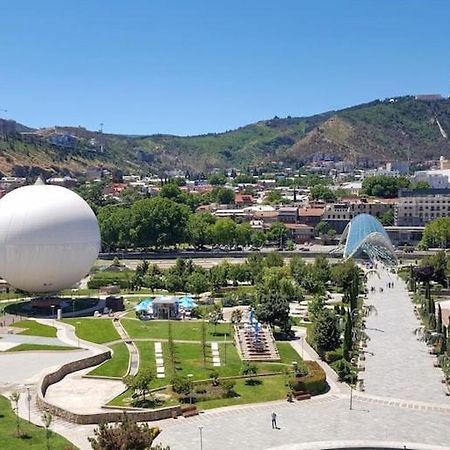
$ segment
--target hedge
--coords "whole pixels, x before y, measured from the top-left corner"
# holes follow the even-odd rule
[[[291,379],[292,391],[304,391],[313,395],[323,394],[328,389],[328,385],[326,381],[326,375],[324,371],[316,361],[305,361],[308,367],[308,374],[302,377],[298,377]]]
[[[329,364],[334,362],[343,358],[343,352],[342,348],[338,348],[340,349],[325,352],[324,359]]]

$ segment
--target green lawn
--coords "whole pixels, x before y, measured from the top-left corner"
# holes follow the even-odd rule
[[[168,321],[143,321],[135,319],[123,319],[122,323],[131,338],[146,338],[167,339],[168,333]],[[171,321],[172,325],[173,340],[178,340],[201,341],[201,321],[195,320],[190,321]],[[227,336],[228,341],[233,339],[233,329],[230,324],[220,323],[215,329],[214,324],[206,323],[206,339],[209,341],[218,341],[223,340],[225,332]]]
[[[104,343],[119,340],[120,338],[112,323],[112,319],[94,318],[76,318],[72,319],[64,319],[63,322],[73,325],[76,329],[76,334],[81,339],[97,343]]]
[[[66,346],[49,345],[37,344],[22,344],[7,350],[7,352],[28,351],[63,351],[78,350],[78,347]]]
[[[55,327],[50,326],[41,324],[33,320],[23,320],[14,323],[10,326],[22,328],[26,329],[17,334],[28,335],[50,337],[56,337],[57,331]]]
[[[27,421],[20,419],[20,430],[24,433],[24,437],[20,438],[16,437],[16,416],[11,408],[9,400],[0,395],[0,447],[5,450],[9,449],[20,450],[42,450],[46,448],[45,429],[29,423]],[[52,432],[50,439],[50,448],[53,450],[62,450],[77,449],[72,444],[61,436]]]
[[[93,370],[88,375],[98,376],[102,376],[115,377],[122,378],[126,373],[128,368],[129,360],[129,353],[127,347],[125,343],[112,344],[111,348],[113,352],[112,358],[108,360]]]
[[[243,364],[234,345],[221,343],[219,345],[219,352],[221,360],[221,367],[213,367],[211,353],[211,347],[207,346],[207,354],[206,363],[204,366],[201,344],[197,343],[177,343],[175,346],[175,373],[180,376],[193,375],[193,380],[197,380],[208,379],[211,373],[215,371],[219,372],[219,377],[230,377],[242,375],[241,374]],[[255,363],[258,368],[258,373],[276,373],[282,371],[283,367],[287,366],[292,367],[292,361],[296,361],[300,362],[301,358],[288,342],[277,343],[281,358],[281,362],[265,362]],[[138,349],[140,357],[140,369],[149,368],[156,372],[156,365],[154,349],[154,342],[148,341],[137,341],[136,345]],[[151,387],[155,388],[169,384],[174,374],[170,358],[168,343],[162,343],[166,378],[162,379],[155,379]]]
[[[229,406],[244,404],[272,401],[281,399],[285,399],[289,390],[285,383],[285,378],[281,375],[277,375],[273,376],[261,377],[259,379],[262,383],[259,385],[250,386],[245,384],[245,379],[237,379],[234,390],[240,396],[231,398],[219,399],[202,401],[197,403],[197,407],[201,410]]]

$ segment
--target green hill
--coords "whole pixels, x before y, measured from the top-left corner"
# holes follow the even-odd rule
[[[101,134],[81,128],[61,127],[50,129],[35,130],[36,136],[31,141],[18,134],[0,140],[0,172],[11,173],[16,165],[38,169],[43,168],[51,172],[82,172],[90,165],[125,168],[163,173],[174,168],[204,171],[217,167],[230,167],[257,166],[274,161],[282,161],[291,164],[307,161],[316,155],[324,154],[347,160],[365,160],[382,161],[408,158],[412,161],[422,161],[443,155],[450,158],[450,146],[447,136],[450,136],[450,100],[446,99],[429,101],[419,100],[409,96],[368,103],[337,111],[331,111],[310,117],[290,118],[275,118],[262,121],[227,132],[185,137],[167,135],[131,136]],[[65,133],[77,136],[77,144],[72,148],[60,148],[48,145],[48,136]],[[100,152],[100,143],[105,150]]]

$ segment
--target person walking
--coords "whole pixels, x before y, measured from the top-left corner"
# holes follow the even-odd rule
[[[277,422],[277,414],[274,412],[272,412],[271,417],[271,421],[272,429],[278,429]]]

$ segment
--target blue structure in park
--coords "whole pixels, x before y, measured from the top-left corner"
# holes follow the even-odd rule
[[[375,217],[368,214],[359,214],[347,225],[342,235],[340,243],[344,246],[344,258],[352,257],[356,259],[368,259],[372,261],[379,260],[385,264],[392,265],[396,264],[397,260],[394,248],[387,233],[379,221]]]

